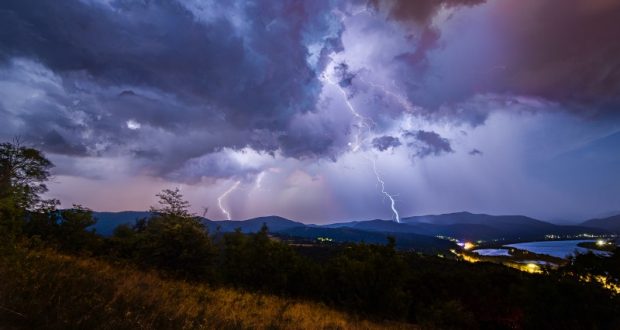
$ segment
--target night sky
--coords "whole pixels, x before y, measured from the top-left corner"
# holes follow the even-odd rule
[[[145,210],[156,201],[155,193],[164,188],[179,187],[198,215],[208,206],[207,218],[238,219],[274,214],[305,222],[320,223],[352,219],[394,219],[390,197],[400,216],[466,211],[496,214],[522,214],[552,221],[574,221],[620,211],[620,0],[282,0],[276,1],[158,0],[1,0],[0,5],[0,140],[17,138],[44,151],[56,165],[48,196],[60,199],[66,207],[76,202],[97,210]]]

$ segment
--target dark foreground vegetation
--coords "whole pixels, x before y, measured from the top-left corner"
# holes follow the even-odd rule
[[[9,251],[4,245],[0,259],[0,329],[316,329],[380,329],[384,328],[405,329],[414,327],[404,323],[367,321],[321,304],[283,297],[227,288],[218,288],[205,283],[189,282],[163,276],[159,272],[139,270],[129,264],[121,262],[112,262],[95,258],[62,254],[50,249],[30,249],[23,246]]]
[[[188,206],[178,190],[164,190],[160,195],[160,204],[151,210],[152,216],[139,220],[135,226],[119,226],[111,237],[102,237],[87,229],[95,222],[90,210],[80,206],[65,210],[57,210],[58,201],[40,200],[51,164],[38,151],[13,144],[0,144],[0,232],[2,236],[0,269],[0,327],[95,328],[345,328],[402,327],[405,322],[427,328],[452,329],[620,329],[620,302],[618,296],[595,281],[584,281],[588,276],[597,275],[616,281],[620,262],[617,252],[612,258],[604,259],[591,255],[577,257],[568,267],[541,275],[530,274],[489,263],[473,264],[396,250],[394,239],[388,239],[385,245],[352,244],[308,249],[291,246],[271,238],[265,225],[257,234],[207,232],[199,220],[187,211]],[[375,322],[363,322],[347,315],[357,315]]]

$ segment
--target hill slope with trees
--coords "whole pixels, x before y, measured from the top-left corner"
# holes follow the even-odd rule
[[[457,257],[449,258],[396,249],[398,238],[388,237],[386,244],[348,243],[330,243],[310,246],[289,244],[271,235],[265,222],[257,233],[244,233],[240,230],[224,233],[210,233],[201,219],[188,211],[189,206],[178,189],[166,189],[158,194],[159,203],[151,208],[148,216],[131,225],[119,225],[109,237],[100,236],[90,228],[97,222],[90,209],[77,205],[67,210],[57,210],[58,201],[40,199],[51,163],[35,150],[3,143],[0,147],[0,231],[5,239],[0,242],[0,326],[14,328],[193,328],[204,327],[255,328],[326,328],[421,327],[439,329],[614,329],[620,327],[620,298],[595,281],[587,281],[593,276],[604,277],[607,283],[618,283],[618,258],[603,259],[593,255],[578,257],[568,267],[533,275],[490,263],[469,263]]]

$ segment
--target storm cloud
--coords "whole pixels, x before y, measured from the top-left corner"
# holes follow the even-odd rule
[[[371,0],[370,3],[374,6],[388,11],[391,18],[404,21],[411,21],[422,25],[429,24],[431,19],[437,14],[440,9],[461,6],[471,6],[483,3],[487,0],[419,0],[415,1],[405,0]]]
[[[488,93],[510,98],[516,95],[525,95],[558,103],[566,110],[588,116],[617,113],[620,108],[620,43],[617,38],[620,27],[620,2],[612,0],[580,1],[545,0],[501,1],[494,0],[416,1],[376,0],[371,2],[378,10],[387,11],[389,19],[414,28],[411,38],[418,43],[414,50],[395,55],[395,59],[403,61],[403,82],[411,83],[410,97],[426,107],[437,108],[455,105],[477,95]],[[433,21],[443,12],[442,21]],[[475,22],[471,21],[481,17],[483,12],[485,17]]]
[[[383,202],[375,174],[381,174],[386,190],[398,197],[397,206],[403,214],[457,211],[504,212],[549,215],[549,202],[566,215],[616,207],[620,191],[599,173],[613,175],[617,138],[620,124],[620,3],[615,0],[285,0],[281,1],[149,0],[77,0],[57,1],[7,0],[0,2],[0,140],[16,137],[43,150],[55,164],[61,200],[116,208],[106,197],[130,191],[137,202],[148,203],[143,191],[181,184],[195,205],[207,205],[237,182],[241,183],[228,202],[234,215],[252,216],[274,214],[310,221],[332,218],[389,218],[391,210]],[[583,148],[604,170],[591,171],[586,162],[559,157]],[[101,187],[104,197],[82,200],[89,186]],[[144,210],[149,204],[131,205],[131,199],[114,196],[116,204]],[[580,187],[564,184],[577,176],[585,177]]]
[[[539,1],[527,0],[514,3],[497,3],[498,9],[507,18],[499,27],[506,30],[505,36],[512,46],[506,57],[505,67],[500,68],[488,83],[495,86],[488,89],[522,95],[533,95],[568,104],[590,108],[595,106],[601,111],[620,111],[620,42],[617,35],[620,30],[620,2],[611,0],[597,0],[587,1],[571,0],[567,1],[553,0]],[[582,111],[597,111],[590,109],[578,109]]]
[[[294,143],[304,132],[289,133],[289,125],[294,117],[314,110],[321,87],[315,69],[308,60],[307,42],[314,42],[320,54],[326,49],[334,49],[339,27],[330,25],[326,18],[332,8],[327,1],[314,2],[288,1],[262,5],[240,2],[235,5],[211,3],[212,9],[222,14],[207,18],[189,2],[163,1],[74,1],[60,3],[29,1],[4,1],[0,10],[0,55],[4,69],[18,77],[28,70],[34,81],[42,80],[41,74],[54,77],[54,85],[39,86],[46,108],[57,108],[43,112],[41,105],[21,104],[26,110],[16,114],[25,126],[15,133],[43,132],[41,146],[48,151],[70,154],[83,153],[99,148],[109,149],[128,144],[135,144],[142,134],[162,131],[174,135],[182,134],[201,135],[204,142],[196,145],[192,151],[178,153],[178,163],[225,147],[238,148],[250,147],[267,153],[281,148],[286,154],[322,156],[320,148]],[[67,116],[81,116],[81,125],[72,125]],[[124,124],[130,121],[135,124],[133,133]],[[129,149],[147,150],[147,146],[133,145]],[[163,145],[148,146],[164,153]],[[99,136],[97,141],[84,135]]]
[[[391,148],[395,148],[401,145],[402,144],[399,139],[399,138],[391,136],[382,136],[373,139],[372,142],[373,147],[380,151],[384,151],[389,149]]]
[[[411,141],[406,144],[410,147],[414,149],[415,156],[422,158],[432,155],[440,155],[446,153],[450,153],[454,152],[448,139],[444,138],[436,132],[420,130],[416,131],[405,131],[403,136]]]

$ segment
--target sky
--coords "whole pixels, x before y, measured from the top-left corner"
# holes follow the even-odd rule
[[[614,0],[282,0],[278,1],[158,0],[73,0],[59,1],[5,0],[0,3],[0,140],[19,139],[44,151],[55,166],[47,197],[60,199],[64,207],[79,203],[98,211],[143,210],[156,203],[156,192],[178,186],[196,214],[219,220],[278,215],[308,223],[381,218],[395,220],[406,216],[464,211],[494,214],[520,214],[557,222],[571,222],[620,212],[620,2]]]

